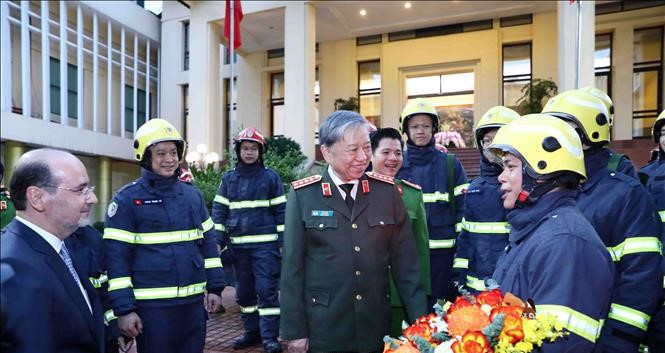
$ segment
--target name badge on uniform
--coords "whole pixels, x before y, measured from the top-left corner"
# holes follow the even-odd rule
[[[155,204],[159,204],[163,203],[163,199],[134,199],[133,202],[136,206],[147,205]]]
[[[312,210],[311,213],[312,216],[328,217],[332,217],[333,215],[333,211],[331,210]]]

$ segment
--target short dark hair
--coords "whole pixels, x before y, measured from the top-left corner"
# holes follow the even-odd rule
[[[401,140],[401,135],[397,129],[391,128],[380,128],[370,134],[372,153],[376,150],[381,140],[386,138],[399,140],[400,144],[400,147],[403,151],[404,145],[402,138]]]
[[[23,163],[19,163],[16,167],[12,176],[10,186],[10,193],[16,210],[21,211],[26,210],[27,200],[26,193],[29,186],[44,187],[58,184],[58,183],[51,171],[49,166],[45,160],[39,159],[32,159]]]

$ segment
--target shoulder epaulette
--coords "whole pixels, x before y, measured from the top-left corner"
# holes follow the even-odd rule
[[[422,188],[417,184],[410,182],[406,180],[401,180],[404,184],[409,186],[413,188],[418,190],[422,190]]]
[[[293,188],[296,189],[315,183],[321,180],[323,176],[319,175],[314,175],[295,181],[291,183]]]
[[[625,173],[617,171],[609,171],[609,174],[611,178],[617,179],[633,187],[640,185],[641,185],[640,180],[633,177],[625,174]]]
[[[390,184],[394,184],[394,178],[389,176],[372,172],[366,172],[366,175],[371,178],[385,182]]]

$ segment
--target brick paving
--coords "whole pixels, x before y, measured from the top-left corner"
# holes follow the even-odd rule
[[[235,302],[235,289],[232,287],[227,287],[224,291],[222,297],[222,303],[226,310],[224,313],[211,314],[207,324],[207,333],[204,353],[263,353],[264,350],[261,344],[245,349],[235,351],[232,347],[232,342],[244,332],[241,320],[240,308]]]

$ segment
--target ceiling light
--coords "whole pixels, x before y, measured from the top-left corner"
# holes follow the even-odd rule
[[[361,16],[366,16],[367,13],[365,9],[361,9],[359,13]]]
[[[411,2],[405,2],[404,4],[404,8],[406,9],[410,9],[412,6]]]

